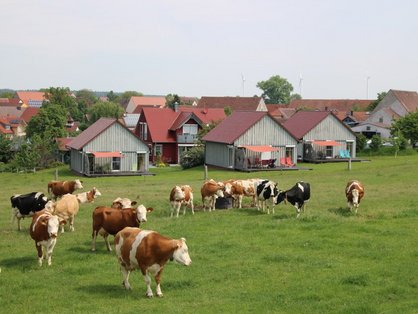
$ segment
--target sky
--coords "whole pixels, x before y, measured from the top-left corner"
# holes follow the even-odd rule
[[[189,0],[36,0],[0,0],[0,87],[21,90],[54,87],[68,87],[72,90],[89,89],[95,91],[137,91],[147,95],[160,95],[175,94],[192,97],[213,96],[247,96],[262,95],[257,83],[278,75],[288,80],[303,99],[375,99],[378,93],[391,89],[418,91],[418,0],[213,0],[209,1]]]

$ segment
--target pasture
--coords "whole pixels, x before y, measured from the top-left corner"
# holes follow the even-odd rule
[[[218,180],[258,177],[276,181],[281,189],[289,188],[300,179],[311,183],[311,198],[304,213],[297,220],[294,207],[282,204],[276,206],[274,215],[268,215],[249,207],[250,199],[244,197],[244,208],[207,212],[197,211],[193,217],[189,209],[177,219],[169,217],[169,191],[176,184],[190,184],[194,190],[196,209],[201,207],[200,190],[204,175],[202,166],[184,171],[177,167],[151,169],[155,176],[135,177],[82,178],[85,192],[95,186],[103,193],[94,203],[81,205],[75,220],[75,231],[59,235],[52,259],[52,266],[38,266],[35,245],[28,232],[31,219],[22,219],[22,231],[18,232],[16,223],[11,225],[10,195],[40,190],[46,193],[47,183],[54,178],[55,170],[47,170],[32,174],[0,174],[2,185],[0,197],[0,308],[2,313],[219,313],[267,313],[418,313],[418,199],[417,195],[418,155],[397,157],[372,157],[371,162],[353,163],[352,170],[348,172],[346,163],[310,165],[311,171],[291,171],[246,173],[209,169],[209,177]],[[146,299],[144,281],[140,272],[132,272],[130,280],[133,290],[127,291],[122,288],[122,278],[114,253],[107,252],[102,236],[97,239],[97,252],[91,252],[92,209],[100,205],[108,205],[118,196],[134,199],[148,207],[155,208],[141,228],[154,230],[173,238],[186,237],[193,263],[189,268],[168,262],[162,276],[161,287],[165,297]],[[365,184],[365,196],[356,215],[347,212],[344,191],[348,179],[358,179]],[[64,167],[59,169],[59,181],[77,178]],[[152,286],[155,294],[154,280]]]

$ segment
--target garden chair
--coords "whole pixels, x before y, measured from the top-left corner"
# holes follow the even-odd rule
[[[286,157],[286,164],[288,167],[292,167],[296,165],[292,162],[292,161],[291,157]]]
[[[285,167],[287,167],[286,160],[286,158],[280,158],[280,166]]]

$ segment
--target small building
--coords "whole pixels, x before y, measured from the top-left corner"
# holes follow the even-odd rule
[[[165,97],[163,96],[132,96],[129,101],[126,107],[126,113],[140,113],[142,108],[148,107],[155,108],[161,108],[165,107],[166,101]]]
[[[71,161],[70,166],[71,170],[83,175],[90,176],[111,175],[139,175],[147,173],[149,165],[148,161],[149,157],[149,150],[146,144],[119,121],[117,119],[105,118],[101,118],[71,141],[67,146],[70,150]]]
[[[197,107],[206,109],[211,108],[218,108],[223,109],[229,107],[232,111],[241,110],[264,111],[268,111],[265,103],[263,97],[216,97],[202,96],[197,105]]]
[[[302,154],[297,158],[310,162],[314,162],[321,160],[347,158],[355,158],[356,154],[356,134],[330,111],[298,111],[293,116],[283,123],[283,126],[299,140],[298,151]]]
[[[205,164],[225,168],[241,170],[246,170],[251,168],[270,167],[280,166],[280,160],[287,157],[293,166],[297,161],[297,139],[269,114],[263,111],[235,111],[202,138],[205,142]]]

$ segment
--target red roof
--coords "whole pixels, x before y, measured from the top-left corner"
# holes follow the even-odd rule
[[[327,111],[297,111],[293,116],[283,123],[283,126],[290,132],[298,139],[302,139],[305,134],[306,134],[316,126],[329,115],[333,113]]]
[[[115,123],[120,123],[117,119],[109,118],[101,118],[98,120],[80,134],[70,142],[67,146],[71,148],[73,148],[79,150],[91,141],[108,128]]]
[[[221,120],[225,118],[225,114],[223,109],[213,109],[201,110],[203,109],[187,106],[179,106],[179,110],[177,112],[169,108],[143,108],[141,115],[140,121],[146,120],[150,137],[152,142],[157,142],[161,143],[168,142],[176,142],[176,136],[175,132],[170,132],[178,129],[185,123],[191,119],[195,119],[199,123],[207,124]]]
[[[34,91],[16,91],[16,97],[14,98],[17,98],[21,100],[25,103],[28,104],[29,100],[41,101],[45,100],[45,94],[44,92]]]
[[[325,111],[329,110],[338,111],[348,112],[354,109],[357,111],[366,111],[368,107],[373,100],[349,99],[293,99],[288,106],[288,108],[293,108],[305,110],[316,110]]]
[[[394,94],[395,96],[406,109],[409,113],[412,113],[418,110],[418,94],[417,92],[405,91],[395,90],[391,90]]]
[[[31,120],[33,116],[37,115],[39,112],[40,108],[28,107],[25,109],[23,109],[23,113],[21,115],[21,119],[27,123]]]
[[[57,141],[59,151],[68,151],[67,145],[75,138],[71,137],[63,137],[61,138],[56,138],[56,143]]]
[[[224,108],[229,106],[234,110],[256,110],[262,99],[261,97],[213,97],[203,96],[199,101],[197,105],[198,108]]]
[[[203,140],[213,142],[231,144],[242,135],[251,127],[259,121],[268,114],[267,112],[255,111],[234,111],[232,114],[222,121],[222,122],[203,137]],[[280,125],[277,121],[272,118],[276,123]]]

